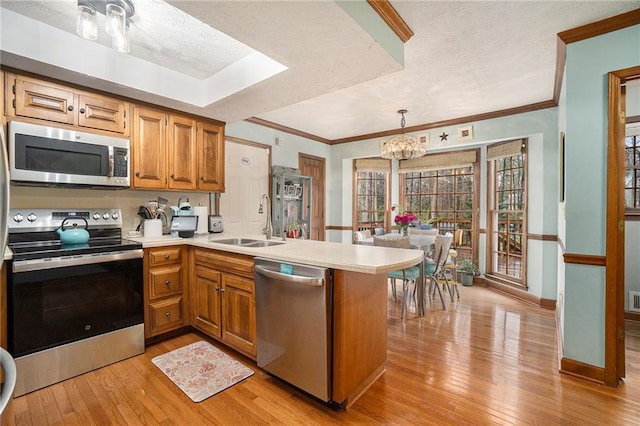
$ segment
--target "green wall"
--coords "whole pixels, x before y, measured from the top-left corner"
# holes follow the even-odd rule
[[[640,64],[640,26],[635,26],[571,44],[566,49],[566,137],[566,202],[565,206],[566,222],[565,253],[603,256],[605,252],[606,173],[607,117],[607,73]],[[565,266],[563,336],[565,357],[600,367],[604,367],[604,335],[605,271],[604,267],[569,264]]]

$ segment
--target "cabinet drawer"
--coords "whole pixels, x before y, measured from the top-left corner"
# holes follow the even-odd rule
[[[182,260],[182,246],[176,246],[174,247],[166,247],[154,249],[149,249],[148,255],[149,257],[149,266],[154,267],[152,266],[164,265],[174,263],[180,263]]]
[[[174,329],[179,328],[183,326],[183,300],[181,296],[155,302],[150,304],[150,334],[153,335],[162,333]]]
[[[149,297],[151,300],[181,293],[182,291],[182,268],[180,264],[163,267],[156,267],[149,271]]]
[[[239,254],[209,250],[197,249],[195,252],[195,263],[204,265],[223,271],[228,272],[247,277],[253,278],[254,274],[254,261],[252,256],[243,255]]]

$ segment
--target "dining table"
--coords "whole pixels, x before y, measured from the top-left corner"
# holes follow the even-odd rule
[[[425,312],[425,291],[424,262],[430,260],[430,256],[433,244],[435,243],[436,233],[422,234],[413,233],[409,230],[409,240],[412,249],[418,249],[424,252],[423,262],[421,262],[419,266],[421,271],[419,280],[416,284],[417,312],[419,316],[424,316]],[[398,232],[394,232],[377,236],[377,238],[392,239],[403,238],[402,234]],[[368,245],[374,245],[373,237],[361,240],[357,243]]]

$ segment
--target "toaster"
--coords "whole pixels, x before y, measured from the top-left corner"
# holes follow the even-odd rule
[[[223,220],[221,216],[219,215],[209,215],[208,220],[208,229],[209,233],[219,233],[223,232]]]

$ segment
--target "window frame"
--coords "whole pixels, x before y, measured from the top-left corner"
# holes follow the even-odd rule
[[[406,176],[413,172],[426,173],[435,171],[450,170],[454,170],[469,167],[472,169],[471,173],[464,174],[472,177],[473,181],[471,192],[471,217],[469,221],[470,229],[462,228],[469,232],[469,237],[463,240],[468,241],[469,245],[462,245],[461,249],[468,249],[469,255],[463,257],[470,258],[474,263],[478,264],[479,252],[479,239],[480,231],[479,227],[480,219],[479,215],[480,189],[480,184],[479,149],[449,151],[440,155],[450,155],[458,157],[462,153],[466,154],[473,153],[475,160],[468,164],[456,166],[448,163],[445,158],[443,167],[430,167],[421,171],[409,169],[407,172],[400,173],[400,177],[399,200],[403,208],[409,206],[406,202],[408,185]],[[452,223],[452,230],[458,229],[456,219],[458,210],[454,201],[453,220],[446,223]],[[438,212],[437,208],[432,216],[438,217]],[[446,176],[459,176],[454,173]],[[435,177],[423,177],[427,179]],[[432,195],[437,197],[437,193]],[[459,259],[463,258],[459,254]],[[436,223],[435,227],[439,227]],[[454,247],[458,245],[454,243]]]
[[[497,195],[496,183],[497,177],[496,162],[501,158],[512,157],[514,156],[502,156],[495,158],[487,159],[487,227],[485,276],[492,280],[518,288],[528,290],[527,279],[527,253],[528,231],[527,219],[528,215],[528,139],[522,139],[522,150],[523,160],[521,168],[524,178],[524,182],[522,190],[522,202],[523,206],[522,210],[499,210],[496,205]],[[519,256],[521,273],[519,278],[496,270],[499,266],[494,264],[494,249],[499,253],[505,253],[495,247],[497,242],[497,235],[494,239],[494,233],[500,232],[495,229],[496,225],[495,215],[507,211],[507,215],[519,212],[522,217],[520,233],[520,242],[521,250]],[[508,141],[490,145],[487,148],[507,143],[511,143],[515,141]],[[509,263],[508,247],[506,263]],[[511,232],[507,230],[507,236]]]
[[[359,188],[359,178],[356,164],[359,159],[355,159],[353,162],[352,205],[352,232],[370,229],[373,235],[377,222],[369,222],[371,227],[366,227],[360,226],[359,217],[360,210],[359,209],[358,199],[360,195],[358,192]],[[380,170],[376,172],[385,173],[384,182],[385,187],[384,192],[384,211],[382,227],[383,227],[387,233],[389,229],[389,217],[387,213],[390,208],[391,184],[392,183],[391,170],[391,160],[384,160],[388,162],[388,170]],[[364,173],[377,173],[374,171],[364,171]],[[372,159],[382,160],[380,157],[373,157]],[[367,210],[367,212],[372,212],[371,210]],[[369,194],[368,196],[373,196]]]
[[[637,178],[634,180],[635,186],[628,188],[626,185],[626,179],[624,183],[625,217],[629,220],[640,221],[640,184],[638,184],[640,177],[640,130],[637,135],[629,134],[629,128],[640,128],[640,116],[633,116],[626,119],[624,148],[625,150],[625,177],[629,169],[636,169]],[[639,152],[634,157],[639,163],[629,166],[626,161],[628,157],[626,154],[627,149],[627,138],[632,137],[636,139],[635,149]],[[637,206],[629,207],[626,202],[626,192],[628,189],[632,189],[637,192],[636,196],[634,197],[637,201]]]

